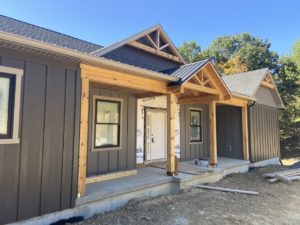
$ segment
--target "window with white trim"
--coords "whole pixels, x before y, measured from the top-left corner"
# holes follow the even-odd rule
[[[202,142],[202,111],[200,110],[194,109],[190,109],[190,142],[193,143]]]
[[[14,144],[19,143],[19,115],[20,109],[21,81],[23,74],[23,70],[4,66],[0,66],[0,144]]]
[[[122,101],[114,98],[96,98],[94,106],[95,113],[94,120],[94,149],[96,150],[107,149],[120,148],[121,138],[120,139],[121,133],[121,107]]]

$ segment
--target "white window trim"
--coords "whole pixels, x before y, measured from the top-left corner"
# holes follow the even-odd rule
[[[201,108],[190,107],[189,109],[189,121],[188,119],[189,123],[188,125],[189,127],[189,144],[193,145],[194,144],[203,144],[203,109]],[[201,113],[201,139],[202,141],[195,142],[191,142],[190,140],[191,134],[190,126],[191,120],[191,116],[190,118],[191,113],[190,112],[193,110],[202,112]]]
[[[120,150],[122,149],[123,141],[122,139],[123,135],[123,112],[123,99],[121,98],[111,97],[94,95],[93,97],[92,118],[92,136],[91,151],[96,152],[107,151],[116,150]],[[95,148],[94,142],[95,140],[95,120],[96,120],[95,116],[96,104],[96,100],[109,100],[116,101],[120,102],[120,129],[119,136],[120,134],[119,141],[119,146],[115,147],[99,148]]]
[[[19,132],[20,112],[21,93],[22,79],[24,73],[22,69],[12,68],[13,67],[0,66],[0,72],[3,73],[11,74],[11,75],[15,76],[15,91],[14,95],[15,97],[14,101],[13,122],[12,126],[13,130],[11,138],[1,139],[0,140],[0,144],[18,144],[20,143]]]

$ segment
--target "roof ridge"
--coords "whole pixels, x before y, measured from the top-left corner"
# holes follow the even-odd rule
[[[224,77],[226,77],[238,75],[242,75],[248,73],[256,72],[262,70],[270,70],[266,67],[264,68],[259,69],[248,71],[247,71],[239,73],[225,75]]]
[[[1,13],[0,18],[1,16],[18,22],[24,23],[33,27],[40,28],[38,29],[43,29],[48,31],[53,32],[60,35],[66,36],[71,38],[76,39],[80,41],[83,41],[91,44],[101,46],[99,47],[103,48],[103,46],[99,44],[94,43],[86,40],[84,40],[80,38],[75,37],[68,34],[63,33],[58,31],[52,30],[48,28],[37,25],[24,21],[14,18],[4,15],[3,16]]]

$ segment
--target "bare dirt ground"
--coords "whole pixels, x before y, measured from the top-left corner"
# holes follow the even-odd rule
[[[281,166],[273,166],[253,170],[246,174],[239,174],[231,175],[212,185],[224,187],[247,190],[257,191],[261,194],[255,196],[204,190],[193,188],[185,190],[175,195],[164,196],[140,201],[133,201],[129,203],[123,208],[116,211],[103,214],[94,217],[86,221],[77,223],[81,225],[100,224],[110,225],[114,224],[118,225],[145,224],[181,225],[190,224],[202,224],[206,225],[217,224],[227,225],[244,224],[262,225],[267,224],[290,224],[300,225],[300,182],[296,181],[291,184],[287,184],[280,182],[272,184],[268,183],[262,176],[263,173],[275,171],[285,168]]]

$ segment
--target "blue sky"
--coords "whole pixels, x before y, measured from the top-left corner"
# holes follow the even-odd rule
[[[189,0],[153,0],[149,1],[143,0],[65,0],[1,0],[0,13],[4,15],[12,17],[86,40],[100,44],[105,46],[160,22],[177,47],[184,41],[194,40],[203,48],[207,47],[212,40],[221,35],[227,35],[244,32],[248,32],[263,39],[268,39],[272,44],[272,49],[276,51],[281,55],[289,53],[292,45],[300,36],[300,1],[294,0],[247,0],[207,0],[203,1]]]

